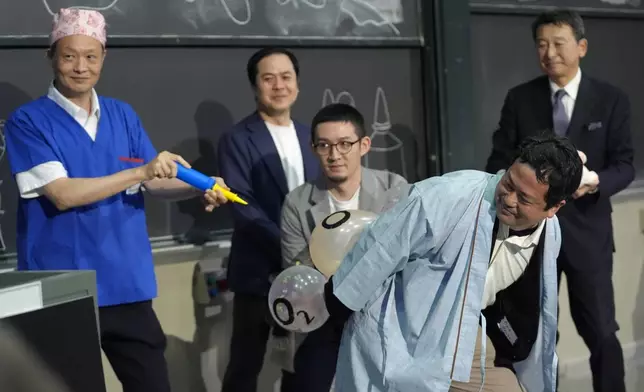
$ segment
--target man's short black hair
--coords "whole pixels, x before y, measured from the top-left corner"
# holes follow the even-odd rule
[[[248,61],[247,66],[247,75],[251,86],[256,87],[257,78],[258,72],[258,63],[263,59],[268,56],[278,54],[282,54],[288,56],[292,64],[295,71],[297,77],[299,77],[299,63],[296,57],[293,53],[286,49],[277,47],[266,47],[254,53]]]
[[[361,139],[366,136],[366,132],[364,122],[364,118],[360,112],[357,109],[350,105],[342,103],[335,103],[326,106],[319,110],[312,120],[311,130],[312,134],[312,141],[315,142],[317,138],[316,135],[316,129],[319,124],[330,122],[347,122],[352,124],[359,139]]]
[[[527,164],[534,170],[538,181],[549,186],[545,199],[547,210],[562,201],[570,198],[580,185],[582,174],[583,164],[576,149],[567,138],[556,136],[541,136],[526,138],[521,144],[515,161]]]
[[[565,25],[570,26],[577,41],[585,38],[585,29],[583,19],[578,12],[569,10],[561,9],[559,10],[547,11],[538,15],[534,22],[532,24],[532,28],[533,40],[536,41],[538,29],[543,26],[548,25],[555,25],[560,27]]]

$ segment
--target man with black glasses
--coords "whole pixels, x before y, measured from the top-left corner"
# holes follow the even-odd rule
[[[388,190],[397,187],[403,188],[408,183],[403,177],[389,172],[369,169],[361,166],[361,157],[368,153],[371,143],[370,138],[366,134],[363,116],[354,107],[344,104],[332,104],[321,109],[313,119],[311,128],[312,132],[313,149],[320,162],[322,169],[322,175],[314,181],[309,181],[290,192],[287,196],[282,210],[281,229],[281,240],[283,264],[286,268],[297,261],[312,266],[308,247],[311,234],[316,225],[333,212],[345,210],[360,210],[379,213],[387,200],[384,196]],[[328,392],[333,381],[340,342],[340,334],[334,332],[334,323],[329,323],[305,336],[297,335],[299,344],[294,360],[295,377],[293,383],[295,391]]]

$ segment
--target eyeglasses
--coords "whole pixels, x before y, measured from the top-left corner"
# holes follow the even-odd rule
[[[351,151],[354,144],[358,143],[361,139],[351,142],[347,141],[343,141],[336,143],[332,144],[325,142],[320,142],[312,145],[316,152],[321,155],[326,155],[330,154],[332,148],[335,147],[337,151],[341,154],[346,154]]]

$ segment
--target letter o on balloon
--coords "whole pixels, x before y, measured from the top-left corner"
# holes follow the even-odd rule
[[[288,330],[303,333],[310,332],[319,328],[326,322],[329,317],[324,298],[324,287],[327,280],[317,269],[303,265],[297,265],[288,268],[281,272],[272,283],[268,296],[268,305],[272,316],[279,326]]]
[[[312,233],[309,248],[311,258],[315,267],[327,277],[331,276],[335,273],[341,262],[346,255],[353,247],[364,229],[370,224],[377,219],[377,215],[370,212],[359,210],[347,210],[335,212],[326,217],[320,224],[316,226]]]

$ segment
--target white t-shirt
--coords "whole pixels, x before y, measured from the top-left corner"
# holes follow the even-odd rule
[[[327,191],[328,198],[330,207],[330,213],[333,213],[337,211],[354,210],[359,210],[359,199],[360,187],[354,194],[351,199],[344,201],[337,200],[330,191]]]
[[[266,125],[271,135],[279,155],[285,175],[289,192],[303,184],[305,179],[304,172],[304,167],[301,149],[294,124],[292,123],[288,126],[280,126],[265,122]]]
[[[509,226],[500,223],[489,267],[486,276],[482,306],[482,310],[494,303],[498,292],[508,287],[517,280],[518,280],[525,270],[529,262],[541,236],[542,231],[545,225],[545,220],[543,220],[534,232],[526,236],[517,236],[509,237]]]

